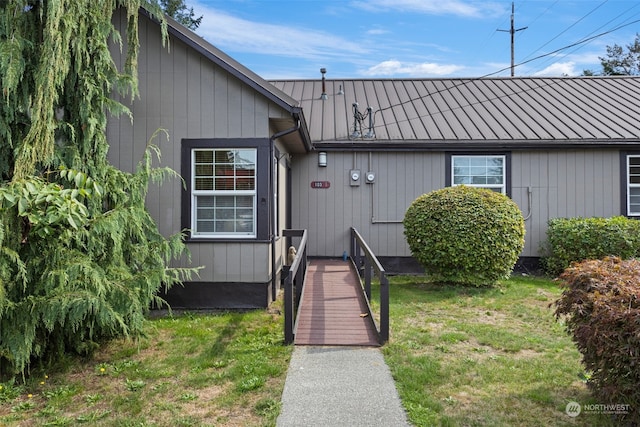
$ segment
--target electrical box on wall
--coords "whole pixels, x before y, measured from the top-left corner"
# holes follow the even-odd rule
[[[360,179],[361,175],[360,170],[354,169],[353,169],[349,171],[350,179],[350,185],[353,186],[359,186],[360,184]]]
[[[371,184],[375,183],[375,172],[369,171],[366,174],[366,183]]]

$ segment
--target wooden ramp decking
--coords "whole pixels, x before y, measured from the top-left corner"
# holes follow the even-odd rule
[[[350,262],[339,260],[314,259],[309,262],[306,281],[302,297],[294,343],[298,345],[335,345],[358,346],[379,346],[378,336],[371,318],[367,315],[368,311],[359,279]]]

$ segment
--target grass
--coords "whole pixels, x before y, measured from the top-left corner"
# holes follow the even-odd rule
[[[392,371],[400,396],[411,422],[417,426],[538,426],[542,425],[571,426],[614,425],[602,414],[591,413],[570,417],[564,412],[567,404],[573,401],[583,404],[594,403],[585,384],[585,374],[580,362],[580,355],[561,324],[555,320],[551,304],[561,295],[556,283],[546,279],[527,277],[515,277],[494,288],[486,289],[448,286],[426,283],[423,277],[391,277],[391,295],[390,312],[391,322],[390,341],[383,349],[387,363]]]
[[[561,295],[557,285],[549,280],[519,276],[490,289],[442,286],[425,282],[423,277],[391,277],[391,327],[389,343],[382,348],[411,423],[416,426],[613,426],[612,421],[598,413],[583,413],[572,419],[564,412],[568,403],[593,404],[613,402],[594,402],[587,390],[579,353],[549,306]],[[90,360],[69,359],[66,365],[49,371],[33,370],[25,384],[0,383],[0,426],[7,426],[273,426],[280,411],[280,401],[292,348],[283,344],[283,318],[273,310],[202,315],[193,314],[148,320],[147,337],[136,342],[120,340],[107,344]]]
[[[273,426],[280,410],[280,401],[292,348],[283,344],[282,316],[265,311],[201,315],[193,314],[148,320],[147,337],[136,342],[120,340],[109,343],[91,360],[68,360],[67,365],[51,372],[33,372],[25,384],[0,383],[0,425],[5,426],[210,426]]]

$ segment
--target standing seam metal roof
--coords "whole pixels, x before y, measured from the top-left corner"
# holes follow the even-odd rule
[[[311,138],[314,143],[355,144],[400,143],[501,144],[541,144],[545,145],[584,144],[592,145],[633,144],[640,142],[640,78],[628,76],[616,77],[565,77],[551,78],[535,77],[459,79],[389,79],[325,80],[327,100],[321,100],[322,80],[282,80],[270,82],[277,88],[299,102],[307,119]],[[360,138],[350,139],[354,121],[351,105],[357,101],[359,113],[366,113],[367,107],[373,107],[375,139]],[[364,134],[368,129],[368,120],[363,123]],[[338,94],[341,87],[345,94]]]

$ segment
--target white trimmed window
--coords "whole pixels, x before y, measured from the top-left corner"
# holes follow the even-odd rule
[[[256,237],[256,169],[257,149],[193,149],[191,155],[192,186],[191,223],[192,237],[226,237],[230,238],[239,237]]]
[[[506,194],[506,156],[502,155],[451,155],[451,182],[453,186],[462,185],[485,188],[501,193]]]
[[[640,216],[640,155],[627,155],[627,162],[626,172],[627,178],[627,216]]]

